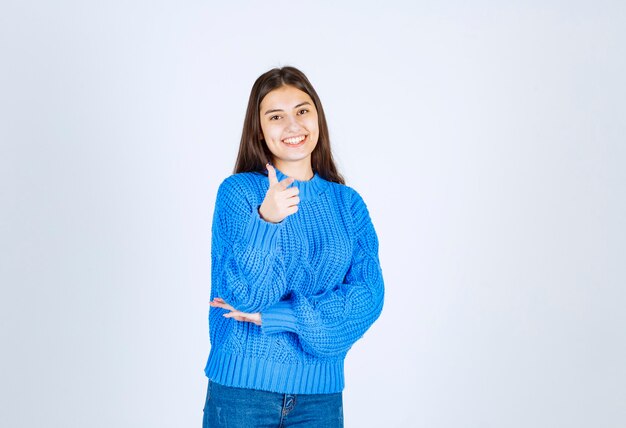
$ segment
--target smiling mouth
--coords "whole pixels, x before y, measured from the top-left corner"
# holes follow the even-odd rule
[[[282,140],[283,143],[290,146],[299,146],[303,144],[306,141],[307,137],[306,135],[302,135],[300,136],[287,138]]]

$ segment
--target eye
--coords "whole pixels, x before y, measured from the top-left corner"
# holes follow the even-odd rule
[[[268,119],[271,120],[278,120],[273,118],[278,118],[281,116],[275,115],[273,116],[272,116]]]
[[[310,110],[306,109],[301,109],[299,112],[300,114],[304,114],[301,112],[307,112]]]

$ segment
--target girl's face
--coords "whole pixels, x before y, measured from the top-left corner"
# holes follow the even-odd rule
[[[283,86],[268,93],[260,103],[260,121],[264,139],[274,158],[275,165],[280,169],[280,164],[286,162],[304,163],[309,167],[311,163],[311,154],[316,146],[319,136],[317,111],[312,100],[308,94],[292,86]]]

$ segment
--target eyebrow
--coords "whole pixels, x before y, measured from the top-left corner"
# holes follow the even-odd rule
[[[275,112],[279,112],[284,111],[281,109],[272,109],[265,112],[264,115]],[[304,105],[312,105],[307,101],[306,101],[294,106],[294,110],[295,109]]]

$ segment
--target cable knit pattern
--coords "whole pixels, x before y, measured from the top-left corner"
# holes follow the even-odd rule
[[[384,299],[384,283],[378,256],[378,239],[366,205],[358,192],[348,186],[326,181],[316,173],[310,181],[293,181],[300,191],[299,210],[275,225],[260,218],[258,211],[269,186],[267,174],[249,172],[231,175],[222,182],[218,190],[212,226],[212,275],[211,298],[220,297],[238,310],[246,312],[261,312],[262,326],[223,317],[224,309],[211,307],[209,313],[211,348],[205,371],[209,378],[224,385],[295,394],[339,393],[344,387],[343,363],[347,352],[358,339],[362,337],[381,313]],[[286,177],[280,170],[276,169],[279,182]]]

